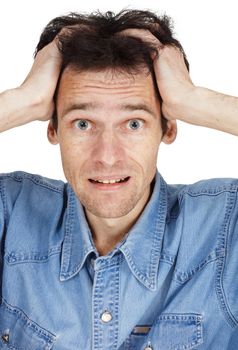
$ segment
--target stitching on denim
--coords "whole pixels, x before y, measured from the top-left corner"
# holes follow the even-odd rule
[[[229,307],[226,299],[225,292],[223,286],[223,274],[225,266],[226,254],[224,257],[217,260],[216,272],[215,283],[215,289],[218,300],[218,304],[228,323],[232,328],[236,327],[238,324],[238,322],[233,315]],[[225,254],[227,251],[227,237],[229,230],[230,223],[232,210],[234,208],[235,200],[235,193],[231,193],[227,200],[226,206],[226,210],[223,223],[219,234],[219,241],[221,246],[225,249]]]
[[[117,349],[118,342],[119,326],[119,314],[120,280],[120,267],[122,259],[122,253],[112,258],[118,263],[110,265],[110,269],[103,270],[96,270],[95,273],[93,292],[92,315],[94,315],[93,320],[93,349],[104,349],[106,345],[103,342],[103,338],[104,326],[101,320],[101,314],[103,310],[105,299],[108,304],[108,306],[113,313],[113,319],[112,323],[108,325],[109,329],[108,328],[109,335],[110,349],[115,350]],[[108,274],[109,276],[113,276],[113,280],[110,288],[113,288],[111,296],[109,299],[105,298],[104,294],[104,278],[108,278]]]
[[[66,214],[65,234],[63,243],[61,263],[61,268],[60,277],[61,281],[65,281],[75,276],[79,271],[83,265],[89,253],[94,252],[94,249],[90,246],[86,247],[83,251],[83,255],[80,260],[80,262],[75,265],[71,266],[70,265],[72,254],[73,245],[72,244],[73,235],[75,223],[75,218],[76,206],[77,206],[74,192],[73,191],[69,184],[67,184],[68,198],[68,205],[67,209]],[[91,241],[91,232],[88,232],[90,239]]]
[[[93,250],[90,250],[86,253],[84,253],[84,257],[80,263],[76,265],[75,266],[73,269],[66,273],[62,273],[62,277],[63,276],[67,279],[69,279],[75,276],[75,274],[77,274],[83,265],[85,261],[86,260],[89,253],[93,252]]]
[[[206,267],[209,264],[224,256],[225,254],[225,250],[223,249],[217,249],[212,252],[202,261],[195,267],[185,272],[186,271],[180,271],[180,270],[176,268],[172,279],[177,282],[182,284],[186,282],[194,276],[194,274],[200,271]]]
[[[47,252],[29,251],[31,252],[17,251],[15,252],[13,251],[5,255],[6,262],[10,265],[14,265],[15,264],[32,262],[34,263],[43,262],[43,263],[48,261],[50,257],[51,256],[55,255],[61,252],[61,245],[50,248]]]
[[[70,258],[72,251],[72,230],[74,225],[75,205],[73,199],[73,194],[71,188],[69,188],[68,206],[66,216],[66,222],[65,235],[63,243],[62,255],[61,268],[61,276],[65,278],[69,277],[71,275],[70,274],[66,272],[68,271],[70,262]]]
[[[14,181],[21,182],[25,179],[29,180],[38,185],[56,192],[62,194],[64,189],[64,182],[61,183],[63,184],[59,187],[58,187],[55,185],[48,183],[44,178],[39,175],[29,174],[31,173],[19,172],[14,172],[16,173],[1,174],[1,179],[8,179],[10,178],[14,180]]]
[[[31,329],[35,331],[39,336],[44,338],[47,342],[51,344],[56,340],[57,336],[40,326],[35,322],[28,318],[28,317],[20,308],[16,308],[16,307],[9,304],[8,304],[4,298],[1,298],[1,303],[0,307],[4,307],[9,312],[20,319],[22,321]]]
[[[142,274],[135,264],[129,250],[126,246],[123,247],[123,251],[131,267],[133,273],[135,277],[141,281],[146,287],[153,291],[156,289],[156,280],[157,272],[159,267],[159,263],[161,251],[162,241],[164,230],[166,224],[167,204],[167,188],[165,183],[162,177],[160,177],[160,194],[161,198],[159,207],[153,230],[154,232],[151,252],[150,259],[149,270],[147,275]]]
[[[176,258],[174,254],[172,254],[168,251],[163,249],[161,253],[160,260],[161,261],[168,263],[172,266],[174,263]]]
[[[130,350],[130,335],[129,338],[128,336],[123,344],[125,349],[123,350]]]
[[[151,288],[149,287],[150,283],[147,277],[146,277],[139,271],[134,263],[129,250],[127,247],[124,247],[123,250],[132,268],[132,271],[136,278],[139,278],[139,280],[143,281],[145,286]]]
[[[94,281],[95,281],[93,289],[93,297],[94,295],[92,306],[92,315],[94,315],[93,320],[93,349],[100,349],[99,344],[102,343],[102,328],[100,331],[99,322],[101,309],[100,311],[100,305],[99,301],[102,297],[102,289],[103,273],[104,272],[100,271],[96,273],[95,272]]]
[[[156,279],[157,273],[159,266],[159,261],[161,252],[162,242],[164,231],[165,224],[166,220],[167,206],[167,191],[166,185],[162,177],[160,177],[160,192],[161,198],[158,212],[155,224],[155,228],[150,259],[150,265],[149,274],[151,282],[150,283],[150,288],[154,290],[156,285]]]
[[[69,277],[67,272],[69,268],[70,259],[71,251],[72,233],[72,229],[74,222],[73,223],[73,218],[75,210],[72,195],[71,190],[69,190],[69,195],[68,206],[66,214],[65,236],[64,238],[62,251],[61,268],[61,275],[65,278]]]
[[[215,196],[220,194],[224,192],[236,192],[238,188],[238,185],[232,184],[226,184],[228,185],[223,185],[212,188],[208,188],[200,189],[196,191],[194,189],[193,185],[188,185],[184,192],[185,193],[191,196],[209,195],[213,196],[214,194]]]
[[[120,251],[120,254],[116,255],[115,255],[111,258],[101,259],[104,257],[100,257],[100,263],[98,260],[99,265],[95,266],[95,271],[101,271],[110,267],[116,266],[117,265],[123,261],[124,257],[122,253]]]
[[[193,329],[192,331],[196,338],[194,340],[190,339],[189,344],[178,344],[168,348],[174,350],[178,349],[183,350],[187,350],[192,349],[196,346],[203,343],[203,326],[202,328],[203,317],[201,314],[189,313],[184,314],[174,313],[165,313],[157,317],[154,323],[150,327],[150,332],[143,336],[147,338],[151,332],[154,332],[161,322],[176,322],[182,323],[180,322],[185,322],[185,327],[187,327],[187,323],[192,323]],[[124,344],[126,350],[131,350],[132,336],[134,340],[134,338],[138,336],[138,334],[134,334],[132,330],[130,336],[126,340]]]
[[[117,341],[114,341],[113,349],[116,350],[117,350],[118,339],[119,331],[119,314],[120,310],[119,305],[120,299],[119,301],[120,283],[120,265],[121,259],[119,256],[117,264],[116,269],[115,275],[116,273],[114,288],[114,302],[115,306],[114,309],[115,311],[114,316],[116,323],[115,329],[113,337]]]
[[[61,281],[67,280],[75,276],[75,275],[80,269],[83,265],[86,259],[88,254],[94,251],[91,246],[88,251],[87,248],[83,251],[83,259],[76,265],[70,268],[70,263],[72,255],[72,250],[73,246],[72,245],[73,231],[75,223],[75,212],[76,210],[75,195],[73,191],[68,184],[68,206],[67,210],[66,215],[65,234],[63,243],[61,263],[61,268],[60,277]],[[90,236],[90,231],[89,234]]]
[[[3,180],[2,182],[0,178],[0,193],[2,200],[4,212],[4,221],[6,224],[7,225],[9,221],[8,213],[7,211],[6,196],[4,188]]]
[[[203,188],[196,191],[194,189],[194,184],[190,185],[187,185],[178,193],[179,209],[174,215],[169,213],[167,218],[167,222],[171,222],[169,221],[172,220],[176,219],[179,215],[181,210],[182,204],[185,199],[185,195],[187,195],[191,197],[197,197],[205,195],[210,196],[217,196],[225,192],[236,192],[238,188],[238,185],[232,184],[225,185],[212,188]]]
[[[196,330],[195,335],[196,333],[196,340],[192,341],[190,341],[190,343],[185,345],[179,346],[179,349],[183,350],[187,350],[191,349],[200,344],[203,342],[202,322],[203,318],[202,315],[198,314],[176,314],[171,313],[169,314],[163,314],[157,318],[156,323],[161,320],[162,321],[176,321],[180,322],[183,321],[190,322],[194,322],[194,325]],[[172,347],[171,350],[177,350],[177,345],[176,347]]]
[[[189,321],[187,320],[197,321],[201,322],[203,317],[202,316],[201,314],[189,313],[183,313],[185,314],[177,313],[164,313],[162,314],[156,318],[156,321],[161,320],[167,320]]]
[[[74,269],[67,273],[66,274],[62,273],[62,277],[63,276],[67,279],[72,278],[81,268],[86,260],[89,253],[94,252],[94,250],[90,250],[88,251],[84,251],[84,257],[80,263],[76,265],[75,265]],[[113,259],[109,259],[100,262],[100,266],[95,267],[95,271],[99,271],[112,266],[117,265],[118,261],[124,260],[123,259],[123,255],[121,254],[119,259],[117,260]]]

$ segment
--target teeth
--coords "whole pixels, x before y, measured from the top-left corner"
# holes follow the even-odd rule
[[[106,184],[110,184],[108,183],[112,184],[117,183],[124,180],[126,178],[121,178],[123,179],[109,180],[95,180],[93,181]]]

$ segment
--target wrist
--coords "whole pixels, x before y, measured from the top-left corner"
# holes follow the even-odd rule
[[[216,128],[216,97],[217,93],[206,88],[197,86],[194,86],[194,89],[191,89],[189,94],[184,98],[182,99],[180,104],[178,108],[180,112],[181,118],[182,121],[201,126],[212,128]]]
[[[1,107],[0,114],[0,132],[22,125],[37,119],[37,113],[35,112],[37,108],[36,105],[27,94],[24,93],[21,88],[10,89],[5,91],[0,94],[0,103]]]
[[[44,121],[48,120],[53,112],[53,101],[47,101],[49,100],[44,101],[41,96],[38,96],[40,95],[33,92],[35,91],[29,90],[25,85],[21,85],[23,86],[18,87],[16,92],[19,96],[19,98],[22,98],[22,107],[26,114],[25,116],[26,120],[26,122],[36,121]]]
[[[193,123],[194,115],[193,115],[196,108],[198,96],[199,96],[199,91],[198,93],[199,88],[193,85],[189,85],[189,86],[178,89],[177,87],[176,91],[171,98],[167,101],[163,101],[163,110],[166,117],[171,120],[176,119],[186,122]]]
[[[24,124],[31,121],[36,120],[34,110],[37,108],[38,102],[33,100],[31,96],[24,91],[21,87],[17,87],[17,88],[6,90],[5,93],[6,100],[9,106],[11,105],[12,107],[12,113],[14,113],[16,117],[21,118],[19,119],[23,122],[21,123]]]

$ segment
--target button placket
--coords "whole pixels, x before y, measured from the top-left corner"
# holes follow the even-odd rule
[[[92,302],[93,304],[93,350],[116,349],[118,337],[119,301],[119,284],[120,278],[119,276],[121,257],[116,255],[115,257],[106,259],[97,259],[95,266],[94,284],[93,291],[94,289]]]

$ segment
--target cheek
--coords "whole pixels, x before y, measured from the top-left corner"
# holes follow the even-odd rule
[[[77,169],[81,167],[81,163],[83,162],[83,157],[85,154],[85,152],[82,152],[80,148],[75,145],[74,143],[70,142],[65,138],[62,142],[62,139],[60,143],[60,148],[62,164],[66,177],[68,176],[72,177],[72,175]]]
[[[125,162],[136,162],[147,171],[148,169],[153,167],[157,160],[158,149],[162,135],[161,129],[156,124],[146,130],[145,134],[141,135],[126,135],[117,134],[117,142],[113,144],[115,148],[114,150],[118,157]],[[98,138],[93,138],[89,140],[85,138],[74,137],[66,128],[62,128],[59,132],[59,139],[62,162],[64,169],[70,171],[81,169],[87,167],[100,157],[103,150],[105,150],[108,145]]]
[[[86,148],[85,142],[82,142],[79,137],[75,137],[71,131],[72,130],[68,127],[60,125],[59,128],[58,136],[62,159],[66,162],[74,160],[77,161],[82,158],[85,154]]]
[[[146,167],[150,167],[150,164],[156,162],[157,158],[158,151],[161,140],[161,134],[157,132],[154,133],[149,135],[150,136],[140,140],[140,142],[132,144],[129,151],[131,155],[133,154],[134,159],[141,163]]]

